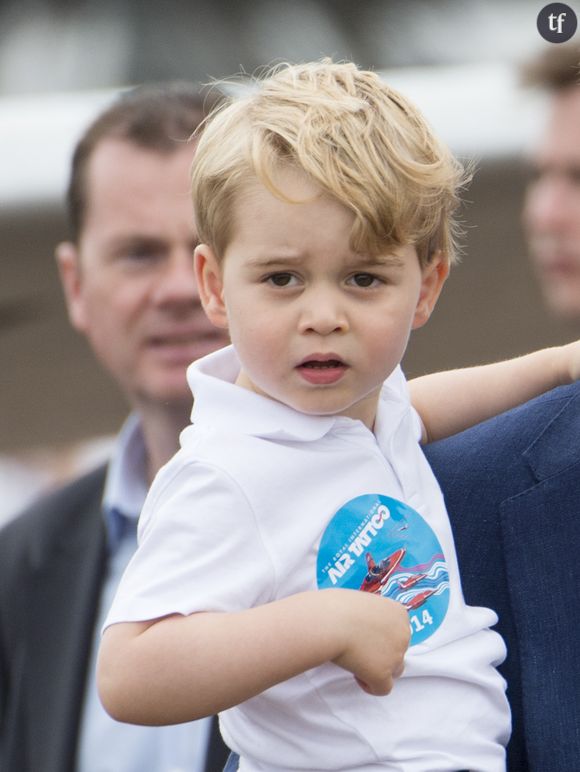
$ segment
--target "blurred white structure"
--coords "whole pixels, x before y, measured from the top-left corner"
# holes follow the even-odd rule
[[[33,205],[60,204],[63,199],[73,146],[84,129],[98,112],[112,99],[114,92],[105,90],[94,92],[72,92],[31,96],[5,97],[0,99],[0,196],[0,207],[22,208]]]
[[[523,88],[518,82],[517,70],[511,63],[483,63],[452,66],[400,68],[383,71],[383,75],[388,82],[415,102],[441,137],[457,155],[470,158],[498,160],[520,157],[537,135],[544,115],[543,105],[545,97],[534,90]]]
[[[517,157],[524,151],[527,143],[533,139],[542,113],[540,95],[517,86],[515,69],[509,64],[481,63],[453,66],[399,68],[381,71],[386,80],[416,102],[440,135],[458,155],[475,159]],[[60,204],[63,197],[72,149],[81,132],[99,110],[113,98],[115,91],[101,90],[35,96],[5,97],[0,102],[0,207],[24,207],[28,205]]]

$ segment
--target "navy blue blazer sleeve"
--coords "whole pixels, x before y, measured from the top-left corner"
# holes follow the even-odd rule
[[[513,732],[509,750],[509,770],[555,772],[580,768],[580,626],[576,619],[575,602],[580,584],[580,565],[576,553],[580,540],[580,383],[556,390],[456,436],[425,447],[426,455],[444,492],[455,539],[466,602],[495,608],[499,617],[498,629],[506,641],[508,656],[501,670],[506,679],[513,718]]]

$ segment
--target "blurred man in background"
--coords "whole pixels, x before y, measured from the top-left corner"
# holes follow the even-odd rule
[[[223,333],[209,324],[200,305],[193,274],[192,255],[197,243],[188,183],[193,147],[187,140],[214,100],[183,83],[160,87],[142,87],[126,93],[90,126],[75,149],[68,198],[72,240],[59,244],[56,255],[72,325],[87,338],[99,360],[119,384],[133,410],[119,436],[110,463],[32,506],[0,531],[0,769],[11,772],[220,772],[226,753],[213,720],[166,728],[137,727],[114,723],[101,708],[94,684],[94,662],[101,624],[123,570],[136,546],[136,523],[148,487],[159,467],[177,450],[179,433],[189,422],[192,398],[186,383],[186,365],[225,343]]]
[[[531,159],[533,178],[528,187],[523,214],[523,221],[533,265],[548,309],[558,318],[580,323],[580,44],[551,46],[525,67],[523,74],[525,84],[548,90],[550,99],[546,126]]]

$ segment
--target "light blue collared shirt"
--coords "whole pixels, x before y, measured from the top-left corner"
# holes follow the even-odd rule
[[[136,525],[148,489],[145,446],[138,419],[132,414],[123,427],[115,445],[108,469],[103,500],[103,507],[108,537],[108,559],[95,628],[81,723],[77,761],[77,772],[203,772],[209,739],[211,719],[205,719],[191,723],[165,727],[146,727],[117,723],[105,712],[98,697],[95,680],[95,667],[102,626],[123,572],[137,546]]]

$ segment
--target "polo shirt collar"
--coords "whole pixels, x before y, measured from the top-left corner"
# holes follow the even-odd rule
[[[189,365],[187,373],[188,383],[194,396],[194,406],[192,412],[192,422],[197,426],[208,426],[268,439],[287,441],[314,441],[322,438],[338,423],[347,422],[352,424],[359,423],[344,417],[310,415],[299,412],[279,402],[234,384],[240,371],[240,363],[233,346],[227,346]]]

